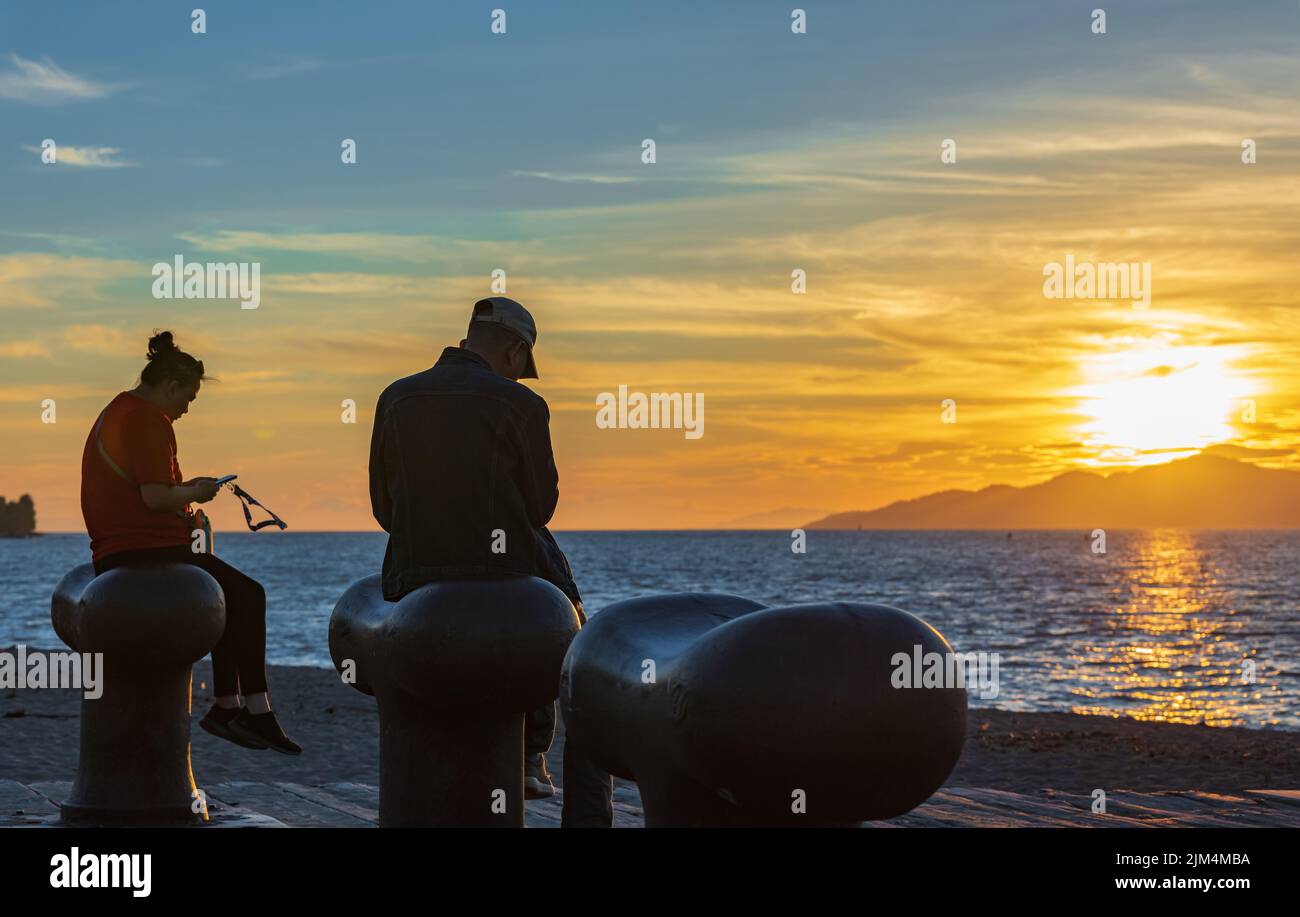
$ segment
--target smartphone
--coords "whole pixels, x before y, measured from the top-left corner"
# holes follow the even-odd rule
[[[234,474],[223,476],[216,479],[216,483],[218,486],[223,485],[237,478],[238,476]]]

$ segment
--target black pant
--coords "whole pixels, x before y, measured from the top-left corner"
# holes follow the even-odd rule
[[[186,545],[117,552],[94,562],[96,575],[121,566],[163,563],[183,563],[198,566],[212,576],[224,591],[226,610],[226,627],[221,639],[211,651],[213,669],[214,697],[267,692],[265,659],[266,637],[266,602],[264,589],[258,582],[211,554],[195,553]]]
[[[612,827],[612,780],[609,774],[598,767],[582,754],[581,747],[572,741],[566,730],[563,760],[563,788],[562,827]],[[546,754],[554,740],[557,704],[553,702],[528,714],[525,720],[525,757],[530,758]],[[572,578],[557,577],[552,582],[564,591],[573,603],[582,627],[588,623],[582,600],[572,583]],[[564,571],[568,572],[568,563],[559,552]]]
[[[581,748],[566,731],[563,759],[563,801],[561,827],[612,827],[612,781],[610,775],[583,755]],[[531,757],[548,752],[553,740],[556,720],[556,703],[552,703],[530,713],[525,719],[525,756]]]

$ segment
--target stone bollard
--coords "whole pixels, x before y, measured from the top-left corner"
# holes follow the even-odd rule
[[[335,605],[330,622],[329,642],[332,659],[346,682],[377,699],[380,723],[380,824],[384,827],[524,827],[523,765],[524,715],[556,699],[563,656],[580,623],[570,600],[552,584],[530,576],[448,580],[423,586],[394,603],[384,601],[378,574],[354,582]]]
[[[919,618],[889,606],[851,603],[813,604],[771,608],[738,596],[694,593],[644,597],[616,603],[593,615],[567,653],[562,674],[560,701],[568,734],[598,766],[639,784],[647,826],[844,826],[901,815],[921,803],[943,784],[960,756],[966,733],[966,693],[963,687],[894,688],[895,653],[951,653],[944,637]]]
[[[102,696],[81,701],[79,770],[69,798],[61,804],[62,819],[68,823],[146,825],[208,821],[206,803],[196,791],[190,760],[192,666],[220,640],[225,628],[225,599],[218,582],[198,567],[180,564],[121,567],[96,577],[90,563],[73,568],[58,584],[51,600],[54,630],[66,644],[79,653],[103,653]]]

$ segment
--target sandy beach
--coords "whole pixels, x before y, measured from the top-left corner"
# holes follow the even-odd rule
[[[1049,789],[1085,794],[1098,787],[1153,792],[1170,790],[1227,793],[1255,789],[1300,787],[1300,733],[1141,722],[1130,719],[1058,713],[1018,713],[974,708],[969,714],[967,742],[961,760],[945,786],[978,787],[1028,793]],[[269,677],[274,705],[287,731],[305,748],[300,757],[242,749],[193,727],[193,767],[199,784],[239,780],[317,784],[351,782],[375,785],[378,781],[378,722],[375,701],[341,682],[334,670],[273,666]],[[73,779],[77,767],[79,693],[66,690],[6,690],[0,693],[0,778],[23,782]],[[194,669],[194,720],[211,704],[211,667],[206,660]],[[560,733],[547,759],[552,771],[559,773],[563,739]]]

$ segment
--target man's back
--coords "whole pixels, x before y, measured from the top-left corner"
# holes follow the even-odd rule
[[[496,374],[485,359],[470,350],[449,346],[432,369],[393,382],[379,397],[371,446],[370,485],[373,515],[390,536],[383,568],[383,592],[391,601],[428,582],[463,576],[530,574],[549,579],[574,598],[577,594],[567,565],[546,528],[558,501],[558,479],[549,436],[549,411],[543,399],[523,385]]]

